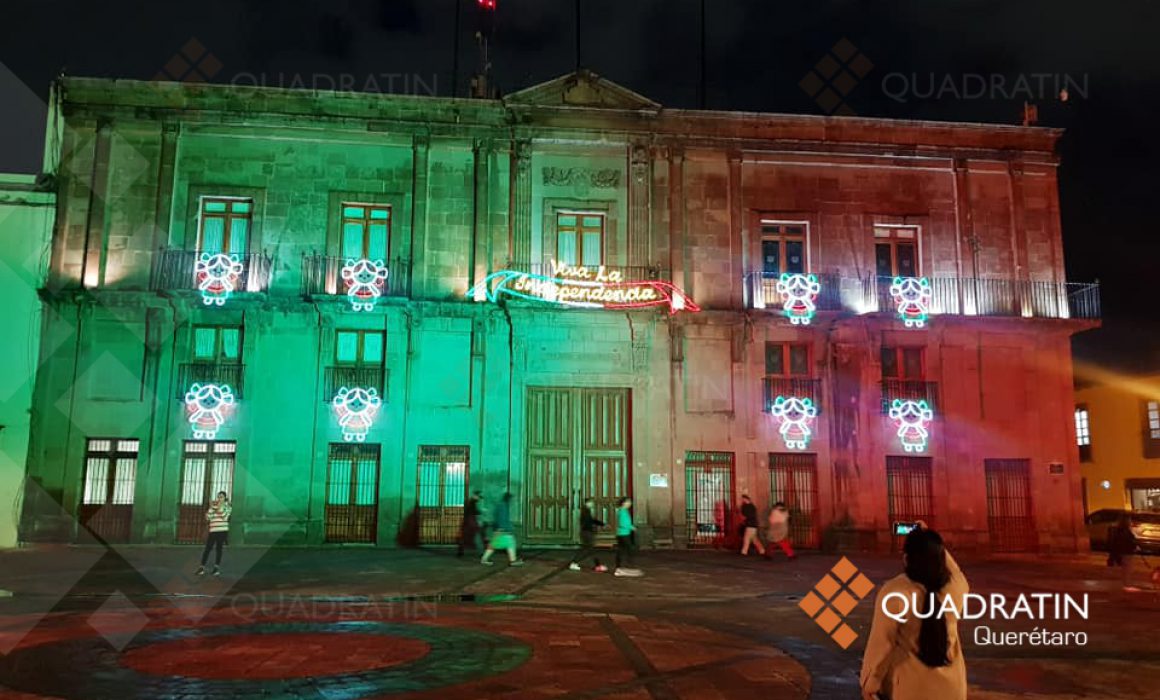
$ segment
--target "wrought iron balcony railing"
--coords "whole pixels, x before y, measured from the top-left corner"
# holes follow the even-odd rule
[[[399,258],[388,261],[382,267],[375,261],[363,260],[359,261],[338,257],[308,254],[303,257],[302,288],[303,296],[348,296],[353,303],[364,304],[380,297],[404,297],[408,294],[410,265],[406,260]]]
[[[751,308],[782,309],[787,301],[792,304],[794,300],[792,285],[788,285],[783,282],[783,274],[758,272],[747,276],[747,292]],[[810,301],[816,310],[834,311],[843,309],[841,290],[841,279],[835,275],[825,275],[815,274],[813,276],[818,285],[816,296],[811,295]],[[810,273],[801,273],[808,278]],[[787,278],[786,282],[793,281]]]
[[[272,257],[262,253],[238,254],[215,254],[192,250],[161,249],[154,254],[151,275],[150,288],[154,291],[187,290],[200,291],[208,304],[211,299],[220,299],[222,304],[231,293],[248,292],[264,292],[268,289],[272,267]]]
[[[352,388],[375,389],[380,397],[385,397],[388,375],[387,370],[381,366],[346,365],[326,366],[324,374],[324,390],[323,399],[324,403],[330,403],[341,388]]]
[[[821,393],[821,384],[820,379],[800,377],[780,377],[773,376],[763,378],[764,412],[771,412],[775,400],[780,396],[786,397],[809,398],[817,407],[820,403]]]
[[[179,365],[179,376],[175,394],[178,399],[183,399],[192,384],[216,384],[229,386],[236,398],[242,398],[243,391],[244,363],[213,362],[193,362]]]
[[[930,315],[954,315],[1008,317],[1097,319],[1100,315],[1099,283],[1062,283],[1047,281],[945,277],[927,277],[930,291],[929,310]],[[894,277],[870,277],[863,281],[863,311],[895,312],[898,305],[890,292]]]
[[[888,413],[890,407],[894,400],[926,401],[928,407],[933,410],[937,410],[938,398],[938,383],[919,380],[885,379],[881,381],[882,399],[882,410],[884,414]]]
[[[916,282],[923,280],[929,296],[924,295],[922,306],[928,316],[947,315],[1071,319],[1098,319],[1101,313],[1099,283],[1070,283],[1028,280],[945,277],[911,278]],[[895,313],[899,311],[898,301],[891,294],[894,277],[843,277],[827,274],[814,274],[818,288],[815,295],[800,287],[796,290],[784,283],[781,275],[769,273],[750,273],[745,277],[746,303],[750,308],[782,310],[787,302],[792,305],[797,297],[808,296],[815,311],[844,310],[856,314],[880,312]]]

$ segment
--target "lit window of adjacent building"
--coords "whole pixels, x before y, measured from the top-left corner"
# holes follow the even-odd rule
[[[215,254],[222,253],[244,255],[247,250],[252,220],[253,200],[248,198],[202,197],[200,201],[199,222],[198,252]]]
[[[88,506],[113,505],[131,505],[134,501],[139,441],[135,439],[88,439],[86,446],[85,469],[82,504]]]
[[[383,362],[384,335],[382,331],[361,330],[338,330],[336,341],[336,361],[338,365],[357,366],[379,366]]]
[[[919,238],[918,229],[914,227],[874,227],[876,275],[881,278],[906,277],[916,277],[920,275],[919,254],[918,244]]]
[[[193,361],[201,363],[231,363],[239,361],[241,350],[241,328],[237,326],[194,326],[194,338]]]
[[[390,206],[355,203],[343,203],[342,208],[342,235],[341,256],[346,260],[358,260],[362,259],[386,261],[389,249],[391,218]]]
[[[900,347],[882,346],[881,353],[882,379],[887,380],[925,381],[924,354],[924,348],[914,347]]]
[[[1144,419],[1144,456],[1148,458],[1160,458],[1160,401],[1152,400],[1146,400],[1143,407]]]
[[[1076,441],[1079,448],[1080,458],[1082,462],[1090,462],[1092,457],[1091,448],[1090,421],[1088,408],[1084,405],[1076,406],[1075,413],[1075,423]]]
[[[791,377],[806,378],[810,377],[809,346],[806,344],[766,342],[766,377],[773,377],[784,378]]]
[[[560,263],[595,267],[603,265],[606,216],[602,213],[584,212],[557,212],[557,238],[555,259]]]
[[[807,231],[805,223],[789,223],[772,221],[762,219],[761,224],[761,243],[762,273],[768,277],[775,277],[785,273],[806,273],[806,259]]]

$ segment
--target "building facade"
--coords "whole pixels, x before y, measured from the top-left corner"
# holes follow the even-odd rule
[[[1085,513],[1106,509],[1125,509],[1139,511],[1160,511],[1160,374],[1119,375],[1093,369],[1079,374],[1083,377],[1076,391],[1075,426],[1083,479]]]
[[[1054,148],[1058,133],[1048,129],[674,110],[584,71],[492,101],[69,79],[57,91],[63,124],[60,201],[46,302],[53,310],[39,379],[29,472],[43,497],[24,506],[24,537],[68,540],[81,523],[108,541],[197,542],[205,499],[221,488],[234,498],[235,539],[248,543],[446,543],[454,540],[466,494],[513,492],[515,523],[528,544],[563,545],[577,541],[579,503],[590,495],[605,513],[628,494],[646,543],[675,547],[720,542],[742,492],[761,504],[788,502],[798,543],[890,547],[892,522],[925,519],[963,548],[1070,550],[1083,546],[1080,480],[1069,412],[1073,406],[1069,337],[1098,317],[1097,289],[1064,281]]]
[[[5,301],[0,310],[0,327],[7,329],[7,339],[0,346],[0,504],[19,504],[22,497],[29,443],[30,419],[39,353],[39,330],[42,326],[40,292],[45,283],[55,206],[55,196],[46,182],[37,180],[35,175],[0,174],[0,291]],[[19,507],[7,509],[0,521],[0,549],[17,545]]]

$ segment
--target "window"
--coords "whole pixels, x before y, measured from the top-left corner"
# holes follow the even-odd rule
[[[241,344],[241,328],[237,326],[194,326],[194,338],[193,361],[201,363],[235,363],[240,360]]]
[[[1091,439],[1090,432],[1089,411],[1085,405],[1080,405],[1075,408],[1075,421],[1076,441],[1079,448],[1080,458],[1083,462],[1091,462]]]
[[[82,505],[131,505],[134,501],[139,441],[135,439],[88,439],[86,449],[84,487],[82,497]]]
[[[762,272],[768,276],[777,276],[783,273],[806,273],[806,223],[784,223],[761,220],[761,242]]]
[[[338,330],[336,340],[336,364],[344,366],[379,366],[383,363],[384,347],[384,335],[382,331],[359,330]]]
[[[809,377],[811,374],[809,346],[804,344],[776,343],[766,342],[766,375],[772,377]]]
[[[876,273],[878,277],[891,278],[898,276],[907,277],[919,277],[918,242],[918,229],[910,227],[876,227],[874,231],[875,243],[875,257]]]
[[[389,249],[391,210],[389,206],[354,203],[342,203],[341,256],[344,260],[358,260],[362,259],[386,261]]]
[[[580,212],[558,212],[557,217],[557,233],[556,260],[561,263],[596,267],[603,264],[603,244],[606,217],[603,213]]]
[[[1149,458],[1160,458],[1160,401],[1152,400],[1146,400],[1143,405],[1144,423],[1144,457]]]
[[[924,349],[912,347],[898,347],[882,346],[881,351],[882,379],[893,379],[915,381],[921,381],[925,380],[924,355]]]
[[[198,251],[205,253],[228,253],[242,255],[246,254],[254,200],[247,198],[202,197],[200,201],[200,217]]]

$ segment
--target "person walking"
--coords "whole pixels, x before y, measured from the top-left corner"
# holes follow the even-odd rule
[[[631,567],[635,542],[635,527],[631,513],[632,501],[630,497],[623,497],[618,501],[616,539],[617,547],[615,561],[614,576],[638,577],[644,574],[641,570]]]
[[[790,516],[786,503],[779,501],[771,509],[768,520],[769,524],[768,539],[772,548],[773,543],[778,545],[790,560],[796,559],[796,555],[790,541],[788,524]]]
[[[509,492],[505,492],[496,507],[492,523],[493,534],[489,540],[485,551],[481,559],[483,565],[493,565],[491,559],[496,549],[504,549],[508,556],[510,566],[521,566],[525,563],[517,557],[516,540],[510,514],[510,503],[513,495]]]
[[[958,633],[958,617],[955,611],[963,610],[969,585],[938,534],[920,523],[907,537],[904,544],[904,572],[886,582],[880,590],[875,604],[874,615],[861,667],[860,681],[863,700],[931,700],[966,700],[967,682],[964,656]]]
[[[595,503],[593,499],[587,498],[582,505],[580,517],[581,533],[581,547],[569,565],[569,569],[575,571],[581,570],[580,562],[594,553],[596,544],[596,533],[598,528],[605,526],[604,522],[594,517],[593,510]],[[594,571],[602,573],[607,571],[607,567],[601,564],[598,557],[592,556],[594,564]]]
[[[457,551],[457,556],[462,558],[465,548],[476,549],[476,539],[482,534],[479,520],[481,512],[480,505],[483,498],[482,493],[478,490],[473,492],[472,496],[465,505]]]
[[[1126,513],[1122,513],[1116,525],[1109,528],[1107,539],[1109,553],[1107,565],[1120,567],[1123,590],[1127,592],[1139,592],[1139,588],[1131,585],[1132,557],[1136,552],[1138,545],[1135,536],[1131,530],[1130,516]]]
[[[742,495],[741,511],[743,522],[743,533],[741,551],[741,556],[747,556],[751,544],[755,546],[759,554],[763,556],[767,553],[758,536],[758,529],[759,525],[757,509],[748,495]]]
[[[197,575],[201,576],[205,574],[205,569],[211,549],[216,550],[213,576],[220,576],[220,569],[224,545],[228,543],[229,522],[232,512],[232,507],[225,491],[220,491],[206,513],[206,518],[208,525],[208,534]]]

